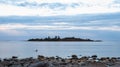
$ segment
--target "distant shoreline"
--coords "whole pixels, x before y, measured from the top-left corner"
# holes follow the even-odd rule
[[[29,41],[29,42],[102,42],[102,41]],[[28,41],[28,40],[27,40]]]
[[[101,42],[101,40],[97,40],[87,39],[80,38],[70,37],[61,38],[58,36],[54,36],[56,37],[52,38],[48,36],[47,38],[42,38],[44,39],[40,38],[35,38],[29,39],[26,41],[31,41],[44,42],[54,42],[52,41],[57,42]]]

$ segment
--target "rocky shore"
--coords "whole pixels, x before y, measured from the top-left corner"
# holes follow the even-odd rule
[[[82,56],[78,58],[78,56],[76,55],[69,56],[69,58],[63,58],[58,56],[54,57],[47,57],[40,55],[39,54],[37,58],[30,57],[30,58],[19,59],[18,57],[14,56],[12,58],[0,59],[0,67],[120,67],[120,57],[104,57],[98,58],[97,55],[87,56]]]

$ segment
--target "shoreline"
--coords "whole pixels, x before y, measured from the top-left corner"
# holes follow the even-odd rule
[[[45,41],[49,41],[47,42],[54,41],[66,41],[71,42],[69,41],[75,42],[73,41],[86,42],[101,42],[101,40],[94,40],[86,38],[87,39],[73,37],[67,37],[61,38],[60,36],[56,36],[53,38],[52,38],[49,36],[45,38],[34,38],[26,40],[28,41],[40,41],[38,42]]]
[[[81,56],[79,59],[77,55],[72,55],[68,57],[70,58],[64,58],[57,56],[47,57],[42,55],[38,55],[38,56],[39,57],[35,58],[32,57],[19,59],[17,56],[13,56],[10,58],[0,59],[0,67],[6,67],[4,66],[11,67],[119,67],[120,65],[120,57],[104,57],[98,58],[97,55],[87,56]]]

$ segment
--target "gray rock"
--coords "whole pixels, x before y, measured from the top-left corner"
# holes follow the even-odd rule
[[[28,67],[49,67],[49,63],[42,62],[39,62],[37,63],[32,64]]]

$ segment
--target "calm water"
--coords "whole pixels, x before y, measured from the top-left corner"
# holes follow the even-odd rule
[[[87,55],[88,56],[94,55],[95,54],[99,56],[100,57],[105,56],[114,57],[112,56],[116,57],[120,57],[120,43],[119,41],[103,42],[35,42],[19,41],[0,41],[0,58],[8,58],[12,56],[18,56],[20,58],[33,57],[37,57],[37,55],[53,56],[58,56],[65,57],[69,56],[73,54],[85,56]],[[39,52],[35,52],[36,48],[38,51]]]

